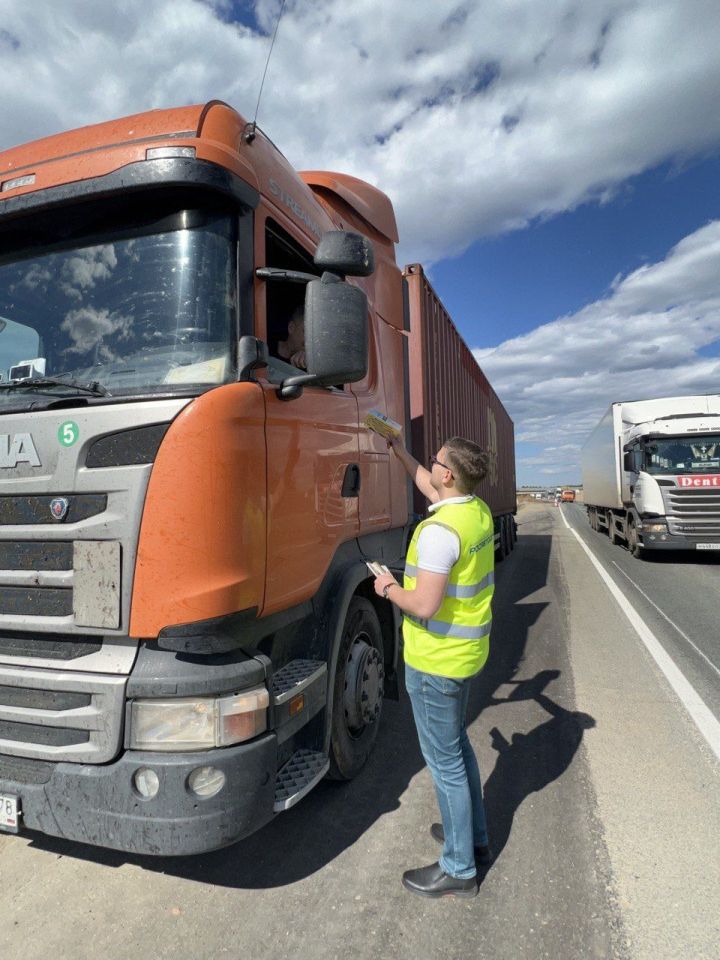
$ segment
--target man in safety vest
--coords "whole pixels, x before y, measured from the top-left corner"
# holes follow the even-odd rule
[[[488,506],[472,494],[487,471],[487,456],[477,444],[456,436],[446,441],[431,461],[429,470],[420,465],[397,439],[389,443],[423,495],[431,501],[430,516],[417,526],[408,550],[403,587],[389,575],[376,578],[375,591],[398,606],[404,613],[403,628],[406,680],[422,752],[433,778],[443,824],[432,824],[431,835],[444,846],[439,862],[403,873],[403,884],[414,893],[431,897],[451,895],[471,898],[477,894],[476,862],[491,862],[479,767],[467,735],[465,721],[471,678],[481,670],[488,658],[494,576],[494,525]]]

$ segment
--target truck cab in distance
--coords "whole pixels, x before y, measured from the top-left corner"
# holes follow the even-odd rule
[[[635,557],[657,550],[720,550],[720,396],[704,395],[649,400],[613,404],[586,442],[582,454],[584,497],[591,527],[608,533],[614,542],[624,543]]]

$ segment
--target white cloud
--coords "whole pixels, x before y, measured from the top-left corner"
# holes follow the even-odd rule
[[[669,157],[685,157],[716,149],[720,141],[720,114],[715,105],[720,82],[720,6],[713,0],[598,0],[582,6],[571,0],[507,4],[504,0],[459,0],[455,5],[417,0],[410,6],[381,0],[289,2],[279,31],[261,105],[260,123],[297,167],[343,170],[376,182],[396,203],[405,259],[435,259],[457,253],[480,236],[519,227],[529,219],[569,209],[589,198],[606,198],[625,179]],[[0,54],[3,64],[3,111],[0,120],[0,147],[144,109],[223,98],[251,117],[279,2],[260,0],[251,9],[263,33],[233,22],[230,0],[125,0],[111,5],[87,0],[0,0]]]
[[[720,393],[720,358],[704,356],[698,351],[720,340],[720,221],[713,221],[680,241],[661,262],[642,267],[623,279],[617,279],[610,294],[574,313],[492,348],[472,351],[515,420],[518,442],[538,447],[520,459],[524,471],[543,464],[565,465],[564,475],[579,478],[579,448],[610,402],[672,395]]]
[[[68,312],[60,325],[61,329],[67,332],[74,343],[64,351],[69,354],[88,354],[97,349],[97,357],[106,361],[116,359],[116,354],[104,340],[117,334],[119,340],[128,339],[132,325],[132,318],[114,313],[104,308],[100,309],[90,306],[86,306]]]
[[[113,244],[106,244],[79,251],[64,261],[62,267],[63,282],[61,286],[65,294],[78,300],[82,299],[83,291],[94,288],[97,282],[110,279],[113,270],[117,265],[117,259]]]

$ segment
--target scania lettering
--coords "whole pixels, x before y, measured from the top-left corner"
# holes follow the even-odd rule
[[[31,435],[26,433],[12,435],[0,434],[0,468],[14,468],[20,463],[28,463],[34,467],[40,467],[41,463]]]
[[[402,424],[412,453],[425,462],[446,434],[463,433],[489,450],[492,470],[478,491],[494,513],[496,553],[503,557],[514,545],[515,478],[512,423],[417,264],[400,271],[395,259],[397,229],[390,199],[370,184],[335,172],[296,172],[261,131],[246,139],[246,120],[228,105],[215,100],[205,105],[155,111],[55,136],[3,153],[0,221],[0,831],[30,830],[135,853],[164,855],[197,854],[235,842],[295,805],[326,775],[346,781],[361,773],[377,737],[384,697],[397,697],[400,640],[397,610],[375,594],[365,561],[380,560],[400,576],[409,539],[424,504],[413,504],[403,468],[363,421],[374,408]],[[284,356],[289,321],[304,309],[306,364],[294,367]]]

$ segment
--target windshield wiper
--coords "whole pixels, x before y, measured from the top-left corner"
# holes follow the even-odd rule
[[[65,379],[46,377],[36,377],[5,383],[0,383],[0,390],[6,390],[25,389],[41,391],[45,388],[54,387],[67,387],[97,396],[111,396],[110,392],[97,381],[85,383],[71,379]]]

